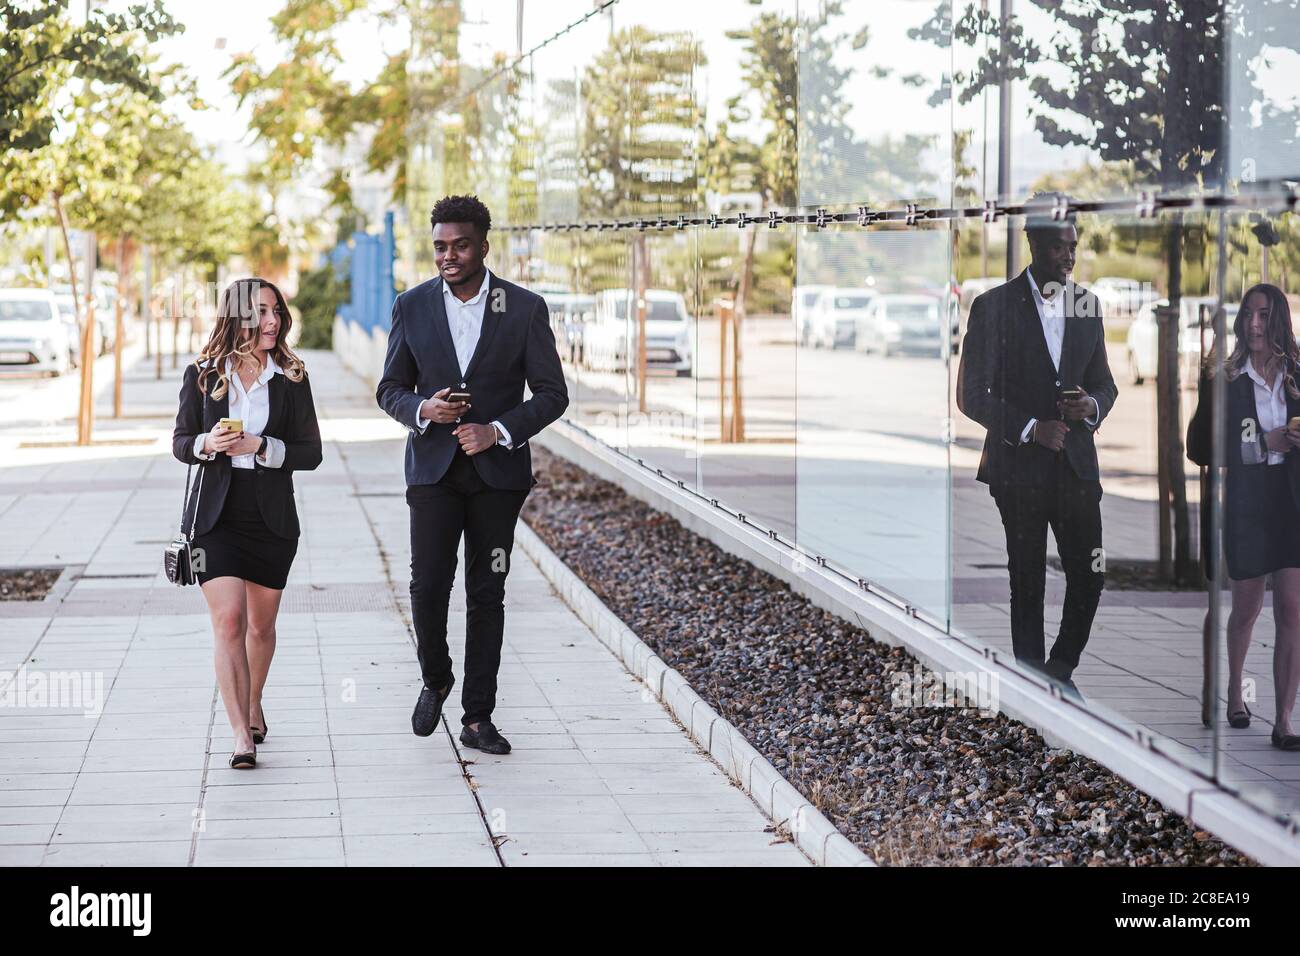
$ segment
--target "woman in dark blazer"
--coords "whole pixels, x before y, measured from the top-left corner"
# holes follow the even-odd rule
[[[1224,445],[1223,547],[1233,600],[1226,630],[1229,662],[1227,719],[1232,728],[1248,728],[1251,715],[1244,702],[1242,674],[1255,622],[1262,607],[1268,575],[1272,575],[1276,636],[1273,665],[1276,705],[1272,744],[1284,750],[1300,750],[1300,737],[1291,733],[1290,719],[1300,681],[1300,453],[1300,428],[1287,425],[1300,416],[1300,359],[1286,298],[1277,287],[1261,283],[1248,290],[1234,322],[1235,347],[1223,361],[1225,416],[1217,432]],[[1212,352],[1203,371],[1197,409],[1187,431],[1188,458],[1204,467],[1213,466],[1212,383],[1218,372],[1218,357]],[[1215,580],[1218,550],[1202,533],[1203,558],[1209,580]],[[1208,501],[1202,501],[1202,529],[1208,529]]]
[[[224,291],[212,335],[194,363],[186,368],[173,437],[173,453],[180,461],[201,466],[186,505],[182,528],[194,527],[193,550],[197,577],[209,607],[214,634],[217,679],[235,740],[230,765],[241,770],[256,766],[256,744],[264,742],[268,729],[261,698],[274,651],[279,604],[296,551],[300,529],[293,496],[293,472],[314,470],[322,461],[322,446],[309,382],[302,361],[285,344],[292,322],[284,297],[275,285],[260,279],[241,279]],[[239,427],[227,430],[219,424],[224,419],[239,419]]]

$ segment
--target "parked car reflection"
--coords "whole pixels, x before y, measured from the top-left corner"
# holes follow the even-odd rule
[[[583,324],[581,353],[583,366],[592,370],[623,371],[629,367],[630,357],[635,354],[637,330],[636,314],[632,310],[635,295],[628,288],[601,291],[595,298],[592,322]],[[644,298],[647,369],[671,369],[680,377],[690,377],[693,367],[693,323],[686,309],[684,297],[680,293],[649,288]]]
[[[879,353],[883,358],[894,354],[915,354],[940,357],[944,354],[945,340],[941,313],[942,300],[935,296],[921,295],[887,294],[875,297],[858,321],[855,338],[855,346],[859,351]]]
[[[1180,379],[1184,387],[1195,387],[1198,380],[1198,369],[1203,356],[1208,354],[1213,339],[1214,311],[1218,303],[1217,298],[1187,296],[1180,299],[1180,330],[1179,335]],[[1149,378],[1154,379],[1157,370],[1158,342],[1157,310],[1168,307],[1168,299],[1161,298],[1141,305],[1127,333],[1126,348],[1130,379],[1134,385],[1141,385]],[[1235,316],[1239,308],[1239,303],[1226,303],[1224,307],[1228,317]],[[1231,352],[1235,342],[1229,317],[1228,328],[1229,344],[1227,352]]]

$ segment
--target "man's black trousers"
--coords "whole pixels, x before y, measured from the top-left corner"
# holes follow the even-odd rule
[[[447,640],[448,605],[457,565],[457,551],[463,533],[465,543],[466,643],[462,689],[463,725],[489,720],[494,709],[504,627],[504,594],[517,519],[528,492],[490,488],[478,475],[468,455],[458,450],[446,474],[437,484],[408,486],[406,496],[410,511],[411,547],[411,600],[421,670],[425,685],[441,691],[453,676]]]
[[[1053,478],[1044,484],[1004,485],[993,492],[1006,534],[1010,588],[1011,625],[1014,655],[1019,662],[1043,668],[1054,677],[1067,680],[1077,666],[1089,636],[1104,583],[1104,561],[1100,507],[1101,491],[1100,481],[1079,479],[1061,454]],[[1059,634],[1045,663],[1044,604],[1048,527],[1054,534],[1067,581]]]

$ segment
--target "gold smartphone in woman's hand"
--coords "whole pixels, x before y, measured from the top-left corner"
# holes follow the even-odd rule
[[[222,418],[218,423],[220,427],[231,432],[243,432],[243,423],[241,419],[231,418]]]

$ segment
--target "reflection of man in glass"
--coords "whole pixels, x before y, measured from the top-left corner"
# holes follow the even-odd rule
[[[988,485],[1001,515],[1007,539],[1013,649],[1017,660],[1049,675],[1077,694],[1071,678],[1088,638],[1104,582],[1098,460],[1093,435],[1116,401],[1117,389],[1108,366],[1100,306],[1096,296],[1070,281],[1078,240],[1072,217],[1061,220],[1029,215],[1025,227],[1032,258],[1029,268],[1008,282],[979,296],[972,304],[960,367],[957,401],[962,412],[988,429],[977,478]],[[1045,659],[1044,602],[1047,531],[1050,526],[1055,537],[1067,581],[1061,628],[1049,656]]]

